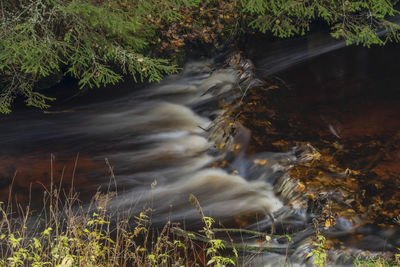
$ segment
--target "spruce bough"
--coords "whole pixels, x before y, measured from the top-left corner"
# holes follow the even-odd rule
[[[153,81],[159,81],[164,75],[176,71],[176,66],[171,64],[168,60],[150,57],[148,52],[150,40],[155,38],[155,32],[153,28],[140,22],[146,14],[135,12],[141,10],[137,8],[128,9],[123,7],[123,2],[113,1],[98,3],[91,1],[31,0],[27,1],[16,1],[2,2],[0,33],[0,82],[1,86],[0,101],[0,112],[9,113],[12,102],[16,96],[21,95],[25,97],[27,105],[46,109],[49,106],[47,102],[52,99],[34,90],[36,83],[42,79],[58,72],[71,75],[78,80],[81,88],[87,86],[91,87],[118,83],[125,74],[131,74],[135,79]]]
[[[400,28],[392,19],[399,13],[394,7],[397,1],[382,0],[233,0],[64,0],[0,0],[0,113],[9,113],[14,99],[18,96],[24,97],[27,105],[46,109],[52,99],[36,90],[37,83],[45,78],[55,74],[70,75],[78,80],[80,88],[104,86],[117,83],[126,75],[132,75],[135,81],[160,81],[164,75],[177,71],[177,66],[167,58],[160,58],[164,49],[192,42],[221,44],[221,38],[228,43],[249,31],[257,31],[283,38],[306,34],[314,22],[326,24],[331,30],[331,37],[345,39],[348,44],[354,43],[366,46],[383,45],[390,41],[398,41]]]

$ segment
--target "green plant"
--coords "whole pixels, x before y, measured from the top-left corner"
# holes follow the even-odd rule
[[[166,59],[154,58],[149,55],[150,40],[155,38],[155,31],[148,25],[143,25],[142,21],[147,14],[146,9],[138,8],[142,1],[99,1],[84,0],[80,1],[58,0],[26,0],[20,1],[1,2],[0,33],[0,84],[2,88],[0,95],[0,113],[9,113],[12,102],[18,95],[24,96],[27,105],[43,108],[48,108],[48,102],[55,99],[46,96],[35,89],[36,83],[57,73],[68,74],[79,80],[80,87],[104,86],[116,83],[122,79],[122,75],[131,74],[134,79],[154,81],[159,81],[164,75],[178,70]],[[128,9],[123,7],[127,2],[133,6]]]
[[[399,267],[400,265],[400,254],[396,254],[394,259],[390,260],[383,258],[385,257],[380,256],[370,257],[366,259],[364,258],[365,259],[356,258],[354,261],[354,266],[357,267],[373,267],[377,266],[382,267]]]
[[[323,236],[319,234],[316,237],[316,241],[313,242],[314,247],[311,251],[307,256],[308,257],[315,257],[313,263],[318,267],[323,267],[326,261],[327,257],[326,249],[325,248],[325,244],[326,238]]]
[[[244,260],[242,266],[252,265],[251,259],[239,259],[238,250],[257,253],[265,253],[274,252],[289,255],[289,248],[292,238],[288,235],[272,237],[288,240],[287,248],[270,246],[271,236],[258,232],[242,229],[228,229],[214,228],[216,220],[205,215],[196,197],[191,195],[190,200],[197,208],[202,217],[203,229],[196,232],[190,232],[181,228],[178,224],[167,222],[162,229],[152,229],[151,222],[150,209],[145,209],[136,216],[121,215],[117,212],[110,212],[109,204],[115,196],[117,192],[96,193],[89,206],[83,206],[78,202],[77,195],[71,188],[68,192],[63,192],[60,186],[53,186],[45,188],[44,207],[43,212],[33,215],[28,205],[25,209],[19,206],[18,213],[14,212],[10,203],[0,203],[0,266],[8,266],[12,267],[27,266],[39,267],[46,266],[74,267],[81,266],[148,266],[153,267],[182,266],[236,266],[241,264],[240,260]],[[265,247],[235,244],[231,238],[229,242],[220,238],[218,234],[230,232],[242,235],[259,236],[266,241]],[[314,247],[308,256],[314,256],[314,264],[319,267],[323,267],[327,260],[326,243],[325,237],[318,233],[316,239],[313,243]],[[354,266],[399,266],[400,255],[397,253],[395,261],[390,262],[378,256],[367,260],[355,259]],[[199,254],[204,255],[204,260],[195,256]],[[107,163],[113,178],[112,167]],[[124,210],[128,215],[132,212]]]
[[[323,0],[323,1],[312,0],[308,1],[286,0],[246,0],[242,2],[243,9],[254,16],[249,25],[255,29],[259,30],[264,33],[269,32],[276,36],[284,38],[291,37],[299,34],[303,35],[308,32],[313,21],[320,21],[325,23],[331,30],[331,36],[335,38],[342,38],[346,40],[347,44],[361,44],[365,46],[378,45],[382,45],[389,41],[393,40],[398,41],[400,26],[389,19],[400,13],[393,7],[397,1],[376,0],[346,1]],[[384,32],[388,34],[381,34]]]
[[[88,206],[84,206],[79,203],[77,195],[72,188],[65,192],[60,185],[51,184],[50,188],[44,188],[43,209],[40,213],[33,214],[29,205],[24,208],[20,205],[17,214],[13,211],[12,202],[0,203],[0,266],[10,266],[14,267],[25,266],[58,266],[62,267],[95,266],[152,266],[156,267],[179,266],[201,266],[204,262],[196,257],[199,249],[204,250],[209,265],[216,266],[234,265],[235,260],[221,254],[226,251],[226,242],[215,238],[212,229],[214,221],[211,217],[204,217],[205,229],[208,229],[207,236],[197,233],[188,233],[177,225],[168,221],[162,229],[154,229],[151,225],[151,209],[145,209],[136,216],[131,215],[132,211],[124,210],[122,215],[119,211],[109,211],[109,203],[118,194],[114,192],[97,192]],[[202,237],[201,241],[205,246],[193,243],[196,237]],[[111,179],[114,179],[112,168],[106,160],[111,174]],[[176,230],[188,235],[176,235]],[[237,249],[232,248],[237,260]],[[54,179],[52,173],[50,179]]]
[[[400,26],[390,19],[399,13],[394,7],[397,1],[375,0],[342,1],[326,0],[321,1],[273,0],[209,0],[205,1],[193,0],[150,0],[146,1],[132,0],[21,0],[17,1],[1,1],[0,10],[0,113],[9,113],[14,99],[18,96],[23,97],[27,105],[46,109],[54,98],[43,94],[38,88],[39,82],[57,76],[70,75],[78,80],[79,88],[104,86],[118,83],[127,75],[131,75],[137,81],[160,81],[164,75],[172,73],[179,69],[168,58],[175,58],[186,44],[205,44],[221,48],[236,41],[241,34],[256,31],[264,33],[270,32],[275,36],[283,38],[306,34],[315,21],[323,23],[329,27],[334,38],[344,38],[348,44],[356,43],[368,46],[385,44],[389,41],[398,41]]]
[[[215,234],[212,228],[215,222],[213,218],[205,216],[199,202],[195,196],[191,194],[189,199],[191,203],[195,205],[199,212],[202,217],[204,224],[203,230],[208,241],[209,246],[206,250],[206,255],[211,257],[210,258],[207,263],[207,265],[213,265],[217,267],[223,267],[227,265],[234,265],[237,261],[238,257],[238,253],[235,247],[233,245],[232,251],[236,259],[236,260],[228,256],[222,256],[221,251],[226,249],[224,241],[220,239],[215,239]]]

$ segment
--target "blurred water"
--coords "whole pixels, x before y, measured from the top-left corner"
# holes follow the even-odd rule
[[[315,234],[309,211],[304,207],[294,205],[299,197],[294,191],[295,185],[286,172],[311,152],[299,147],[284,153],[266,152],[254,155],[246,155],[250,134],[240,123],[235,125],[235,133],[227,137],[216,126],[213,120],[223,113],[219,101],[228,104],[240,98],[246,90],[263,83],[255,77],[251,62],[242,59],[237,64],[219,63],[211,59],[188,63],[179,74],[168,77],[161,83],[150,85],[121,98],[44,114],[19,113],[8,118],[0,118],[0,186],[7,188],[14,176],[15,193],[23,200],[32,184],[38,195],[50,181],[50,153],[54,153],[56,165],[55,179],[68,185],[75,174],[74,184],[82,195],[90,196],[101,187],[108,187],[110,174],[104,163],[106,158],[113,167],[118,193],[110,205],[113,210],[136,213],[146,207],[152,208],[152,222],[156,225],[162,225],[168,220],[185,221],[187,227],[201,223],[199,214],[189,201],[190,193],[197,197],[206,215],[225,223],[230,223],[241,216],[259,214],[259,222],[247,226],[251,229],[270,231],[272,224],[269,214],[275,218],[277,230],[281,233],[295,233],[291,246],[291,264],[304,264],[304,257],[310,250],[311,236]],[[275,74],[318,56],[344,47],[344,42],[321,39],[317,35],[313,42],[283,41],[269,55],[260,57],[257,67],[263,75]],[[257,256],[254,264],[272,266],[287,261],[286,255],[268,253]],[[333,234],[344,236],[354,231],[354,224],[339,219]],[[334,72],[334,77],[342,79],[346,77],[346,66],[340,63],[340,71]],[[350,262],[339,253],[332,256],[337,258],[337,264]],[[340,135],[328,119],[324,119],[333,135]],[[285,248],[287,243],[280,240],[272,240],[275,246]],[[0,190],[0,198],[8,198],[7,190]],[[229,162],[228,167],[218,167],[223,159]],[[367,66],[361,66],[355,70],[364,74]],[[384,233],[377,233],[372,240],[379,240]],[[228,144],[224,149],[216,148],[223,142]],[[255,240],[244,240],[250,244]],[[73,166],[76,157],[77,167]]]
[[[229,170],[210,166],[224,157],[224,152],[213,147],[220,134],[205,130],[212,126],[211,119],[222,112],[215,102],[216,94],[226,94],[233,95],[239,92],[240,72],[232,66],[219,67],[211,60],[187,63],[182,73],[170,77],[160,84],[151,85],[133,94],[115,100],[77,107],[67,112],[56,112],[32,116],[20,116],[14,120],[7,119],[0,125],[2,158],[30,156],[23,162],[5,161],[1,174],[5,176],[7,167],[17,171],[25,164],[32,165],[32,161],[48,161],[48,153],[55,153],[56,160],[59,155],[69,155],[72,159],[78,152],[80,158],[88,158],[100,166],[106,157],[114,168],[119,195],[112,203],[113,207],[125,210],[133,206],[135,211],[150,205],[153,209],[153,222],[162,224],[171,218],[177,220],[185,219],[189,223],[198,221],[199,216],[195,208],[188,201],[190,194],[194,194],[199,200],[205,212],[210,215],[222,220],[226,218],[230,220],[241,214],[251,214],[257,212],[265,215],[281,208],[284,204],[273,194],[273,188],[264,172],[250,175],[248,170],[252,164],[243,156],[248,142],[249,134],[243,126],[231,139],[231,147],[240,143],[241,151],[231,160],[237,171],[233,175]],[[79,175],[80,165],[78,157],[76,183],[80,192],[95,192],[98,187],[109,182],[102,171],[85,169],[85,183],[81,183]],[[34,172],[28,169],[16,175],[16,179],[35,181]],[[271,174],[275,172],[272,166],[266,171]],[[47,168],[47,164],[41,164],[41,168]],[[277,157],[291,157],[285,154]],[[2,177],[8,181],[10,177]],[[64,182],[70,178],[65,177]]]

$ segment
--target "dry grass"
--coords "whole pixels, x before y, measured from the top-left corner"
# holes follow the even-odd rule
[[[145,209],[135,215],[129,215],[135,211],[111,211],[110,202],[117,197],[117,192],[110,189],[116,187],[115,180],[111,165],[105,160],[111,174],[108,189],[103,193],[99,191],[95,193],[90,203],[86,204],[80,202],[78,193],[73,190],[73,186],[67,190],[63,189],[61,183],[56,185],[51,182],[50,188],[44,188],[42,209],[38,211],[32,210],[31,205],[12,205],[10,188],[9,201],[0,204],[0,266],[57,266],[64,267],[87,266],[248,266],[254,266],[257,255],[270,251],[285,254],[285,249],[280,248],[276,250],[267,242],[265,246],[253,247],[245,245],[235,244],[230,235],[236,233],[253,236],[258,236],[266,240],[280,237],[242,229],[219,229],[215,228],[213,219],[205,215],[196,197],[192,195],[189,199],[198,210],[203,222],[203,228],[197,232],[191,232],[184,229],[177,223],[167,222],[161,230],[153,228],[151,222],[151,209]],[[369,260],[355,260],[355,266],[398,266],[400,256],[397,254],[396,261],[390,263],[382,258],[373,258]],[[220,233],[224,233],[229,237],[225,239],[219,239]],[[320,249],[318,253],[326,255],[325,249]],[[319,266],[323,266],[326,260],[322,259]],[[286,257],[288,257],[289,242],[286,251]],[[53,174],[48,178],[53,181]],[[238,253],[242,254],[239,258]]]
[[[189,233],[175,224],[167,222],[163,228],[158,230],[151,227],[151,209],[144,210],[135,216],[122,215],[117,212],[109,212],[110,201],[117,196],[117,192],[110,190],[115,180],[110,164],[106,161],[111,173],[109,191],[104,193],[98,192],[94,195],[90,204],[86,205],[79,201],[79,195],[72,187],[67,190],[63,189],[61,184],[55,185],[51,182],[50,188],[44,188],[43,195],[43,209],[39,211],[31,210],[31,204],[25,206],[12,204],[11,197],[11,189],[8,203],[0,203],[0,266],[138,266],[203,266],[207,265],[214,266],[236,265],[238,261],[237,254],[231,258],[222,255],[221,251],[226,250],[225,242],[214,238],[211,228],[213,220],[203,215],[207,235]],[[49,179],[53,180],[53,174]]]

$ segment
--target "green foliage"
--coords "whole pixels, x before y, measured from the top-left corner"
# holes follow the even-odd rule
[[[35,84],[42,79],[56,73],[63,72],[68,73],[79,80],[80,87],[97,87],[116,83],[122,79],[122,74],[131,74],[136,79],[154,81],[158,81],[166,74],[176,71],[176,66],[170,64],[169,60],[153,58],[148,56],[149,40],[156,38],[153,28],[142,24],[143,18],[147,14],[143,8],[137,8],[123,9],[120,1],[109,1],[99,2],[88,0],[75,1],[59,0],[16,1],[16,2],[3,7],[0,28],[0,84],[2,88],[0,96],[0,112],[8,113],[13,100],[18,95],[24,96],[28,105],[43,108],[48,107],[47,101],[54,100],[34,91]],[[143,1],[128,1],[139,6]]]
[[[33,215],[30,207],[19,207],[21,213],[13,211],[12,204],[0,202],[0,266],[20,267],[25,266],[41,267],[46,266],[72,267],[85,266],[143,266],[156,267],[179,266],[253,266],[251,258],[243,259],[243,263],[239,262],[238,249],[249,253],[251,246],[234,244],[232,238],[230,242],[215,237],[218,231],[247,233],[251,236],[267,236],[263,233],[241,229],[223,229],[213,228],[216,222],[213,218],[205,216],[198,200],[194,195],[190,195],[190,200],[197,208],[204,224],[203,229],[197,232],[189,232],[183,229],[177,224],[169,222],[158,232],[152,231],[150,209],[140,212],[137,216],[123,215],[116,211],[112,213],[108,210],[109,204],[112,199],[117,193],[112,191],[105,194],[97,192],[89,206],[84,206],[78,201],[76,192],[72,189],[67,193],[61,189],[60,185],[52,185],[43,197],[44,205],[42,213]],[[314,248],[308,257],[315,256],[314,264],[319,267],[324,266],[327,256],[325,242],[325,238],[317,232]],[[366,260],[355,259],[354,266],[399,266],[400,260],[400,254],[396,254],[396,260],[390,262],[380,257],[376,257]],[[263,250],[257,245],[253,251],[258,253],[269,252],[273,250]],[[199,250],[204,250],[204,260],[198,261]],[[288,234],[279,238],[287,237],[289,244],[292,240]],[[63,201],[60,196],[66,197]],[[271,241],[270,236],[267,242]]]
[[[390,261],[386,259],[381,256],[372,257],[365,259],[361,259],[359,258],[355,259],[353,267],[373,267],[377,266],[384,267],[399,267],[400,265],[400,254],[396,254],[395,257],[395,259]]]
[[[348,44],[357,43],[365,46],[383,45],[390,41],[398,41],[400,28],[391,18],[399,13],[394,8],[395,0],[354,0],[350,1],[320,0],[245,0],[241,1],[233,0],[171,0],[21,0],[17,1],[3,1],[0,10],[0,113],[8,113],[16,96],[23,96],[28,105],[43,108],[49,107],[48,103],[54,99],[43,95],[36,89],[38,82],[57,74],[69,74],[78,80],[80,88],[104,86],[117,83],[126,75],[132,75],[137,82],[147,80],[152,82],[161,80],[164,75],[174,72],[178,69],[169,59],[155,57],[162,54],[174,57],[185,44],[197,42],[221,47],[225,44],[236,40],[239,34],[248,31],[249,27],[264,33],[270,32],[276,36],[284,38],[306,34],[314,21],[323,22],[330,27],[332,37],[345,39]]]
[[[264,33],[271,32],[276,36],[284,38],[293,36],[299,34],[303,35],[310,30],[311,23],[316,20],[325,22],[331,29],[331,35],[335,38],[344,38],[348,44],[357,43],[365,46],[378,45],[382,45],[391,40],[398,41],[400,26],[390,21],[389,18],[400,13],[394,9],[394,2],[386,0],[337,1],[331,0],[312,0],[308,1],[286,0],[242,0],[243,9],[253,16],[250,26]]]
[[[315,248],[313,248],[311,252],[308,254],[308,258],[309,257],[315,256],[314,261],[315,266],[320,267],[324,267],[327,257],[327,255],[325,247],[325,241],[326,241],[325,237],[321,235],[317,235],[317,242],[316,240],[313,244]]]
[[[199,212],[202,217],[204,224],[203,230],[205,234],[206,240],[208,240],[208,246],[206,250],[206,255],[211,258],[207,261],[207,266],[224,267],[228,265],[236,265],[238,258],[238,253],[235,247],[233,245],[232,252],[236,258],[229,257],[231,256],[227,256],[221,255],[222,251],[226,249],[225,243],[223,240],[215,238],[215,234],[212,228],[215,221],[213,218],[204,215],[203,211],[197,198],[192,194],[189,196],[189,201],[197,208]]]
[[[203,266],[205,262],[201,265],[197,262],[198,243],[194,243],[189,236],[175,236],[173,231],[186,232],[175,224],[169,222],[158,232],[152,232],[149,213],[151,209],[144,210],[132,218],[110,213],[107,208],[115,192],[109,192],[105,194],[98,192],[93,198],[90,207],[84,208],[77,202],[76,193],[71,189],[66,201],[60,200],[61,190],[58,186],[53,186],[44,197],[44,213],[35,215],[37,222],[31,214],[28,206],[20,218],[11,212],[11,206],[0,202],[0,266],[20,267],[25,266],[41,267],[45,266],[74,267],[85,266],[89,267],[116,266],[142,266],[157,267],[178,266]],[[207,236],[204,241],[205,259],[209,266],[216,266],[220,267],[237,264],[238,255],[237,250],[233,249],[236,261],[226,256],[221,255],[221,251],[226,249],[226,241],[216,239],[212,230],[214,220],[209,217],[204,217],[205,229],[208,229]],[[202,236],[200,232],[195,235]]]

